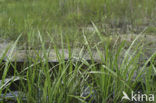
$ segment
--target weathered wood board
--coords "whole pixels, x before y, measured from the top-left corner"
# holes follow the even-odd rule
[[[11,50],[8,50],[7,54],[4,57],[4,61],[7,61],[9,58],[9,61],[14,62],[21,62],[28,61],[28,57],[30,60],[30,58],[34,59],[38,57],[39,56],[40,58],[44,58],[44,53],[48,54],[47,55],[47,58],[49,62],[58,62],[59,60],[58,54],[60,54],[60,56],[64,56],[64,59],[67,60],[70,58],[69,56],[69,52],[71,52],[72,56],[71,57],[73,59],[78,60],[82,58],[86,60],[90,60],[92,59],[98,62],[102,61],[101,60],[101,56],[104,56],[104,50],[100,50],[101,54],[98,53],[97,50],[91,50],[92,56],[91,56],[89,51],[86,49],[78,48],[74,48],[69,51],[68,49],[60,49],[59,48],[58,53],[53,49],[44,51],[42,50],[20,50],[17,48],[15,48],[11,56]],[[156,53],[156,36],[152,35],[146,35],[148,36],[143,35],[139,37],[139,40],[146,44],[144,45],[143,50],[146,50],[142,52],[146,55],[142,56],[142,59],[146,59],[151,56],[155,51]],[[130,43],[135,39],[137,35],[121,35],[117,36],[113,35],[115,36],[110,36],[111,39],[112,37],[112,42],[121,41],[125,41],[129,43]],[[14,43],[6,43],[2,42],[4,43],[0,43],[0,57],[2,58],[3,55],[9,44],[10,45]],[[121,52],[123,52],[122,54],[126,51],[126,49]],[[125,56],[124,55],[120,55],[123,56]],[[132,50],[131,52],[133,52]]]

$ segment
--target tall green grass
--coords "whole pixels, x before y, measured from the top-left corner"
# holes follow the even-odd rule
[[[126,42],[121,42],[117,40],[113,45],[110,39],[107,38],[107,35],[112,34],[111,29],[118,28],[125,29],[124,27],[128,25],[135,29],[139,26],[147,27],[150,32],[156,31],[154,26],[156,18],[156,1],[154,0],[128,0],[54,0],[0,0],[0,37],[6,39],[15,41],[14,45],[7,48],[0,58],[0,63],[2,66],[0,69],[0,78],[2,78],[0,86],[0,97],[3,93],[5,95],[9,92],[13,92],[10,88],[11,85],[18,81],[19,81],[19,85],[17,85],[16,89],[23,92],[27,103],[81,103],[91,102],[102,103],[115,103],[128,102],[126,101],[121,101],[123,90],[129,95],[133,91],[141,91],[144,93],[152,93],[156,94],[156,84],[155,77],[156,73],[155,60],[156,52],[147,60],[142,64],[140,64],[140,58],[143,54],[142,50],[144,49],[141,42],[137,42],[139,41],[141,33],[129,46],[127,50]],[[28,51],[32,49],[39,49],[42,51],[36,51],[36,58],[31,58],[28,53],[28,62],[18,71],[16,64],[11,63],[12,54],[16,46],[20,45],[20,49],[27,49]],[[76,62],[72,54],[72,48],[78,48],[80,49],[80,55],[83,55],[83,52],[88,51],[91,61],[87,61],[83,58],[79,58]],[[57,55],[58,63],[59,64],[50,66],[48,62],[49,50],[54,49]],[[64,49],[67,48],[69,52],[69,59],[65,61],[65,54],[58,53],[60,48]],[[100,56],[101,61],[100,64],[94,62],[94,54],[92,50],[96,50]],[[21,94],[16,99],[18,103],[24,102]],[[85,28],[93,25],[93,31],[88,31]],[[14,71],[11,78],[6,80],[9,76],[9,71]],[[39,52],[43,52],[41,57]],[[101,47],[102,49],[105,52],[101,52]],[[5,64],[2,60],[6,60]],[[9,56],[6,58],[8,54],[9,51]],[[119,34],[116,31],[115,34]]]
[[[71,48],[68,36],[64,39],[61,33],[60,35],[60,39],[62,51],[65,48],[64,43],[68,43],[69,56],[69,60],[65,60],[64,53],[60,54],[58,50],[60,49],[55,44],[55,39],[49,34],[50,41],[53,45],[53,48],[57,54],[58,64],[51,67],[48,62],[48,55],[50,48],[47,50],[45,46],[45,42],[42,35],[40,31],[37,32],[43,55],[42,57],[37,54],[36,58],[28,58],[28,64],[21,68],[22,71],[16,71],[13,76],[15,77],[6,84],[4,82],[7,76],[8,71],[10,71],[9,67],[10,63],[9,61],[6,61],[4,71],[2,77],[2,82],[0,86],[0,96],[5,87],[6,88],[5,93],[10,90],[9,85],[20,79],[20,83],[17,87],[18,90],[24,92],[26,97],[26,102],[30,103],[72,103],[70,102],[79,103],[79,102],[86,103],[92,103],[93,101],[97,103],[110,103],[128,102],[126,101],[121,101],[122,96],[123,96],[122,92],[124,91],[129,94],[133,91],[141,91],[144,93],[152,93],[156,94],[156,90],[154,78],[155,73],[155,66],[154,62],[155,52],[141,67],[139,59],[142,54],[142,44],[137,42],[141,34],[137,36],[137,37],[132,43],[129,48],[125,50],[125,43],[123,42],[118,44],[118,40],[113,47],[109,40],[106,39],[99,31],[97,27],[93,24],[96,31],[96,36],[101,40],[94,45],[90,45],[89,41],[85,33],[83,33],[84,41],[85,43],[80,51],[87,50],[91,58],[91,63],[80,57],[78,62],[74,60],[71,52]],[[101,63],[97,64],[94,60],[92,50],[96,50],[101,57]],[[97,45],[101,43],[104,44],[103,48],[104,54]],[[23,102],[20,96],[16,98],[19,103]],[[2,57],[0,63],[1,63],[7,52],[7,49]],[[19,38],[18,38],[13,47],[12,52],[15,47]],[[147,65],[152,59],[153,60],[148,68]],[[16,66],[13,66],[15,70],[17,69]],[[138,75],[134,78],[135,73]],[[11,53],[9,57],[11,59]],[[30,36],[30,41],[32,41],[31,38]]]

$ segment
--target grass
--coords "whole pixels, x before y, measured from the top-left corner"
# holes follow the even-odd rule
[[[11,65],[8,57],[8,62],[5,63],[5,67],[3,73],[2,83],[1,86],[0,93],[10,91],[9,86],[16,81],[20,81],[20,85],[15,88],[25,93],[26,99],[27,102],[31,102],[36,103],[36,102],[47,103],[52,103],[50,102],[56,103],[85,102],[83,103],[90,102],[106,103],[128,102],[126,101],[121,101],[122,96],[123,96],[122,92],[124,91],[130,95],[131,91],[142,91],[142,93],[156,93],[155,83],[154,79],[155,71],[155,65],[151,62],[151,64],[147,67],[148,62],[153,60],[155,53],[149,58],[142,67],[139,63],[139,59],[142,54],[142,47],[140,42],[138,45],[137,41],[140,37],[141,34],[135,39],[129,47],[124,53],[123,59],[121,59],[121,55],[123,55],[123,51],[125,46],[124,42],[120,43],[120,45],[117,45],[110,49],[110,43],[105,41],[104,42],[105,37],[99,33],[98,29],[96,27],[97,36],[100,38],[101,42],[105,44],[104,48],[105,56],[101,56],[101,64],[95,63],[93,59],[91,63],[90,63],[82,59],[81,62],[76,62],[72,60],[72,54],[69,60],[67,61],[64,60],[64,54],[60,54],[58,51],[59,48],[55,45],[53,46],[58,56],[59,61],[57,65],[51,67],[49,66],[47,56],[48,52],[45,46],[45,42],[39,33],[40,42],[42,46],[42,50],[44,51],[44,57],[42,58],[38,56],[34,59],[30,58],[29,63],[21,68],[22,72],[17,70],[16,66],[13,66],[14,72],[14,77],[6,84],[4,84],[4,81],[7,76],[7,72],[10,70],[9,67]],[[92,57],[92,45],[89,45],[88,40],[85,34],[83,35],[86,47]],[[99,48],[96,45],[95,48],[99,55],[103,55]],[[17,102],[24,102],[21,97],[17,97]],[[62,48],[64,48],[64,42],[62,37],[61,40]],[[56,41],[49,35],[51,39],[51,43],[52,42]],[[68,44],[68,50],[71,50],[70,44]],[[14,48],[17,43],[18,39],[17,40],[12,48]],[[137,73],[136,79],[134,77],[135,73]],[[130,53],[131,49],[134,52]],[[3,55],[6,55],[5,51]],[[68,37],[66,40],[68,41]]]
[[[75,1],[71,0],[46,0],[46,2],[43,0],[32,1],[28,0],[26,1],[12,0],[14,1],[6,0],[2,0],[0,3],[0,36],[9,40],[15,40],[22,32],[23,36],[19,43],[23,44],[29,39],[26,35],[31,35],[38,36],[37,30],[39,30],[44,38],[44,39],[48,39],[47,32],[48,32],[52,35],[57,38],[61,31],[62,35],[63,33],[63,37],[67,36],[72,43],[76,38],[77,42],[73,44],[77,46],[82,43],[82,38],[80,35],[83,29],[86,31],[85,27],[92,26],[91,20],[93,21],[99,29],[103,36],[104,35],[117,34],[116,28],[120,28],[119,33],[126,33],[129,31],[132,33],[137,33],[142,31],[142,28],[149,27],[148,34],[155,33],[155,23],[156,17],[155,13],[156,11],[155,7],[156,3],[155,0],[148,0],[148,3],[146,0],[138,1],[132,0],[128,1],[116,0],[85,0],[87,1],[79,0]],[[91,41],[94,43],[99,40],[94,41],[94,36]],[[115,29],[115,33],[111,31]],[[61,44],[57,43],[58,47]],[[92,35],[89,32],[88,35]]]
[[[156,69],[155,65],[156,51],[146,60],[140,63],[140,59],[144,54],[144,42],[141,37],[144,33],[149,34],[155,34],[156,16],[156,0],[143,0],[139,1],[133,0],[126,1],[122,0],[45,0],[0,0],[0,37],[8,41],[12,41],[14,42],[13,46],[9,46],[1,55],[0,62],[0,77],[2,80],[0,84],[0,102],[9,102],[11,97],[1,101],[1,94],[5,95],[9,92],[13,92],[15,89],[22,92],[15,100],[19,103],[25,102],[32,103],[89,103],[126,103],[130,101],[122,100],[123,92],[124,91],[130,96],[132,91],[136,92],[140,91],[140,92],[149,94],[152,93],[156,95],[156,80],[155,82]],[[16,47],[19,49],[25,49],[29,50],[36,49],[40,49],[43,53],[43,57],[40,57],[38,52],[36,58],[32,58],[28,56],[28,61],[19,69],[16,63],[9,62]],[[80,48],[80,54],[87,50],[92,61],[87,61],[83,58],[78,58],[79,61],[75,61],[71,51],[74,48]],[[113,37],[123,34],[127,34],[129,33],[135,33],[139,35],[131,42],[125,42],[118,39],[112,42]],[[58,63],[56,64],[48,64],[48,53],[50,49],[54,49],[57,55]],[[92,50],[96,50],[100,56],[101,63],[94,62]],[[60,48],[69,50],[69,59],[65,60],[65,53],[59,53]],[[10,71],[13,76],[9,79],[5,79],[9,77]],[[10,52],[8,58],[5,58],[8,52]],[[15,85],[12,91],[12,85]],[[3,60],[7,60],[4,64]],[[22,100],[24,96],[26,100]],[[102,49],[105,53],[101,52]],[[148,28],[145,31],[144,28]]]

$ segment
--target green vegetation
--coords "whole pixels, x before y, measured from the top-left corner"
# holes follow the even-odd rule
[[[156,17],[156,13],[155,15],[156,9],[156,0],[138,0],[140,1],[132,0],[127,1],[125,0],[45,0],[0,0],[0,36],[6,38],[10,40],[15,40],[22,32],[23,36],[21,41],[25,42],[28,38],[27,34],[39,36],[37,31],[40,31],[44,38],[48,38],[47,32],[57,38],[58,34],[62,33],[64,38],[68,36],[71,42],[78,40],[73,44],[77,45],[82,42],[82,30],[86,31],[86,27],[92,27],[91,21],[95,23],[99,30],[103,35],[117,34],[117,28],[122,29],[118,32],[126,34],[129,30],[132,33],[137,33],[142,31],[145,27],[150,27],[149,33],[155,33]],[[91,37],[92,41],[94,41],[94,37]],[[88,35],[92,35],[89,32]]]
[[[156,95],[156,82],[155,78],[156,74],[156,66],[155,62],[156,58],[156,51],[146,60],[140,62],[140,58],[145,54],[144,41],[141,42],[140,37],[143,33],[155,35],[156,31],[156,0],[0,0],[0,37],[8,41],[14,41],[14,45],[6,49],[4,53],[1,53],[0,64],[0,77],[2,80],[0,83],[0,101],[2,103],[10,100],[9,98],[3,101],[1,101],[1,95],[9,92],[13,92],[10,87],[18,81],[18,85],[16,85],[16,89],[24,93],[24,95],[17,96],[16,101],[19,103],[25,102],[32,103],[91,103],[94,101],[96,103],[126,103],[129,101],[121,101],[124,90],[129,96],[132,91],[140,91],[147,94],[152,93]],[[44,56],[40,57],[38,53],[36,58],[28,58],[28,62],[23,65],[20,71],[17,65],[10,62],[11,56],[17,45],[17,49],[39,49],[43,51]],[[78,48],[82,51],[88,50],[92,59],[92,50],[96,50],[99,55],[103,55],[101,51],[102,49],[104,52],[104,56],[101,56],[101,63],[97,64],[93,59],[89,62],[80,57],[78,61],[73,60],[73,55],[69,52],[70,57],[69,60],[64,60],[64,54],[60,54],[57,50],[66,48],[70,51],[73,48]],[[129,33],[134,33],[139,35],[134,39],[134,37],[130,42],[120,41],[120,38],[115,41],[112,40],[116,35],[125,34],[125,35]],[[58,64],[50,66],[48,62],[48,49],[55,49],[58,59]],[[14,71],[13,76],[6,84],[5,81],[9,76],[9,71]],[[8,50],[10,54],[6,57]],[[24,101],[22,97],[26,97]],[[151,42],[149,45],[153,45]],[[7,60],[4,63],[3,60]]]
[[[92,61],[90,63],[82,59],[78,62],[74,61],[71,53],[71,58],[67,61],[64,60],[64,54],[60,54],[56,45],[53,47],[57,53],[59,62],[57,65],[50,67],[48,63],[47,54],[48,50],[45,49],[44,43],[43,39],[41,35],[39,35],[41,45],[44,52],[44,57],[30,58],[29,63],[22,67],[20,72],[18,71],[15,65],[9,62],[10,57],[11,59],[11,54],[16,45],[19,38],[17,40],[11,50],[8,60],[4,65],[4,69],[2,79],[3,82],[11,69],[8,68],[13,65],[14,75],[11,80],[6,83],[0,85],[0,94],[5,90],[4,94],[11,90],[9,89],[10,85],[17,81],[20,81],[20,85],[15,88],[24,92],[26,97],[26,101],[30,103],[34,103],[38,102],[45,103],[70,103],[72,102],[79,103],[80,101],[86,103],[86,102],[90,103],[94,102],[101,103],[116,103],[123,102],[127,103],[127,101],[121,101],[122,96],[123,96],[122,92],[124,91],[130,95],[131,91],[141,91],[144,93],[151,93],[156,94],[156,89],[155,84],[156,86],[155,75],[155,64],[154,64],[156,53],[153,54],[143,65],[139,64],[139,59],[142,54],[142,44],[137,42],[141,34],[134,40],[127,50],[123,53],[125,47],[125,43],[123,42],[118,45],[114,45],[114,47],[110,48],[111,43],[103,41],[106,38],[97,31],[96,35],[100,38],[100,42],[105,44],[104,48],[105,56],[101,56],[101,64],[98,64]],[[93,46],[88,44],[88,40],[84,34],[83,36],[86,43],[86,50],[90,51],[90,56],[92,56],[92,52]],[[21,94],[17,99],[18,103],[24,102],[22,99]],[[97,46],[93,47],[98,51],[99,55],[102,55],[100,51]],[[3,55],[0,62],[1,63],[6,54],[7,50]],[[51,42],[55,42],[55,41],[50,35]],[[62,47],[63,49],[63,37],[61,40]],[[70,52],[71,48],[69,43],[68,49]],[[121,55],[123,55],[124,59],[121,59]],[[149,66],[148,64],[150,60],[151,64]],[[134,52],[130,53],[131,49]],[[136,72],[138,74],[135,76]]]

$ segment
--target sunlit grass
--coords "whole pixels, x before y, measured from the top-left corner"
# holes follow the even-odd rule
[[[12,84],[18,81],[19,83],[15,89],[22,92],[22,93],[15,98],[18,103],[21,103],[25,101],[29,103],[92,103],[93,101],[96,103],[124,103],[121,99],[123,95],[122,92],[124,91],[129,94],[133,91],[140,91],[144,93],[152,93],[156,94],[156,80],[155,82],[156,69],[155,65],[156,51],[146,60],[140,60],[144,55],[146,49],[144,46],[148,40],[143,40],[143,33],[155,33],[156,7],[155,8],[156,2],[155,0],[99,0],[25,0],[0,0],[0,38],[4,38],[7,41],[15,41],[12,45],[8,46],[1,55],[0,60],[0,76],[1,80],[0,85],[0,103],[1,101],[1,94],[5,95],[9,92],[13,92],[10,88]],[[28,53],[28,57],[23,66],[19,69],[16,64],[11,62],[12,54],[16,49],[25,50],[39,50],[35,52],[36,56],[34,59]],[[81,57],[76,59],[75,58],[72,53],[72,49],[78,48],[81,56],[86,50],[91,60],[88,61]],[[57,65],[49,64],[48,55],[50,49],[54,50],[57,56]],[[139,35],[132,37],[129,42],[126,36],[123,38],[117,37],[126,32],[132,33],[136,33]],[[93,50],[98,53],[100,61],[96,62],[94,59]],[[68,50],[69,59],[65,61],[64,49]],[[9,71],[13,71],[12,77],[9,79]],[[11,99],[9,98],[5,98],[4,102]],[[62,49],[63,53],[58,52]],[[22,96],[27,99],[23,100]],[[42,51],[42,56],[39,55]],[[144,28],[148,28],[145,31]],[[153,42],[152,38],[150,42]],[[120,40],[125,39],[127,40]]]
[[[100,38],[100,42],[105,44],[103,48],[104,53],[97,47],[97,43],[95,46],[89,44],[88,37],[87,39],[86,34],[83,34],[85,45],[84,43],[84,47],[88,52],[91,58],[91,62],[86,61],[82,58],[78,59],[81,61],[73,61],[71,52],[69,52],[70,58],[69,60],[65,61],[64,54],[65,53],[61,54],[58,52],[59,48],[54,43],[53,48],[56,52],[58,61],[57,65],[51,67],[48,63],[48,51],[45,47],[45,42],[42,36],[38,30],[38,34],[42,52],[43,52],[43,57],[38,56],[35,58],[29,58],[29,63],[20,69],[23,71],[16,71],[13,76],[16,77],[9,80],[7,84],[1,83],[0,88],[1,94],[4,88],[8,88],[5,91],[9,91],[9,85],[20,79],[20,85],[18,85],[16,89],[25,93],[27,103],[28,101],[33,103],[38,102],[45,103],[68,103],[73,102],[77,103],[82,102],[88,102],[90,103],[94,101],[98,103],[105,103],[110,102],[114,103],[123,102],[121,99],[123,95],[122,92],[124,91],[129,94],[133,91],[140,91],[136,88],[140,88],[143,93],[155,93],[156,88],[155,87],[154,74],[155,76],[155,66],[154,62],[151,62],[150,66],[147,67],[148,62],[153,60],[155,53],[143,64],[143,68],[139,63],[139,59],[142,54],[142,44],[137,42],[140,38],[141,34],[137,36],[135,40],[134,40],[126,51],[124,51],[125,44],[126,43],[122,42],[118,45],[113,46],[115,47],[110,47],[109,40],[105,42],[105,36],[100,34],[98,28],[94,25],[96,32],[97,37]],[[97,64],[92,57],[92,49],[95,49],[101,57],[101,63]],[[7,72],[10,70],[9,67],[10,64],[9,61],[5,63],[5,67],[3,72],[2,81],[4,81],[7,76]],[[64,42],[68,42],[68,50],[71,50],[68,37],[64,40],[62,34],[60,34],[60,38],[61,48],[64,49]],[[49,38],[52,44],[55,42],[55,39],[49,34]],[[16,98],[20,103],[23,102],[20,96]],[[15,43],[13,49],[17,43],[18,39]],[[14,69],[18,69],[15,67],[14,65]],[[142,86],[144,84],[146,88]],[[138,87],[138,82],[140,84]],[[7,51],[3,53],[5,54]],[[10,56],[11,59],[11,53]]]

